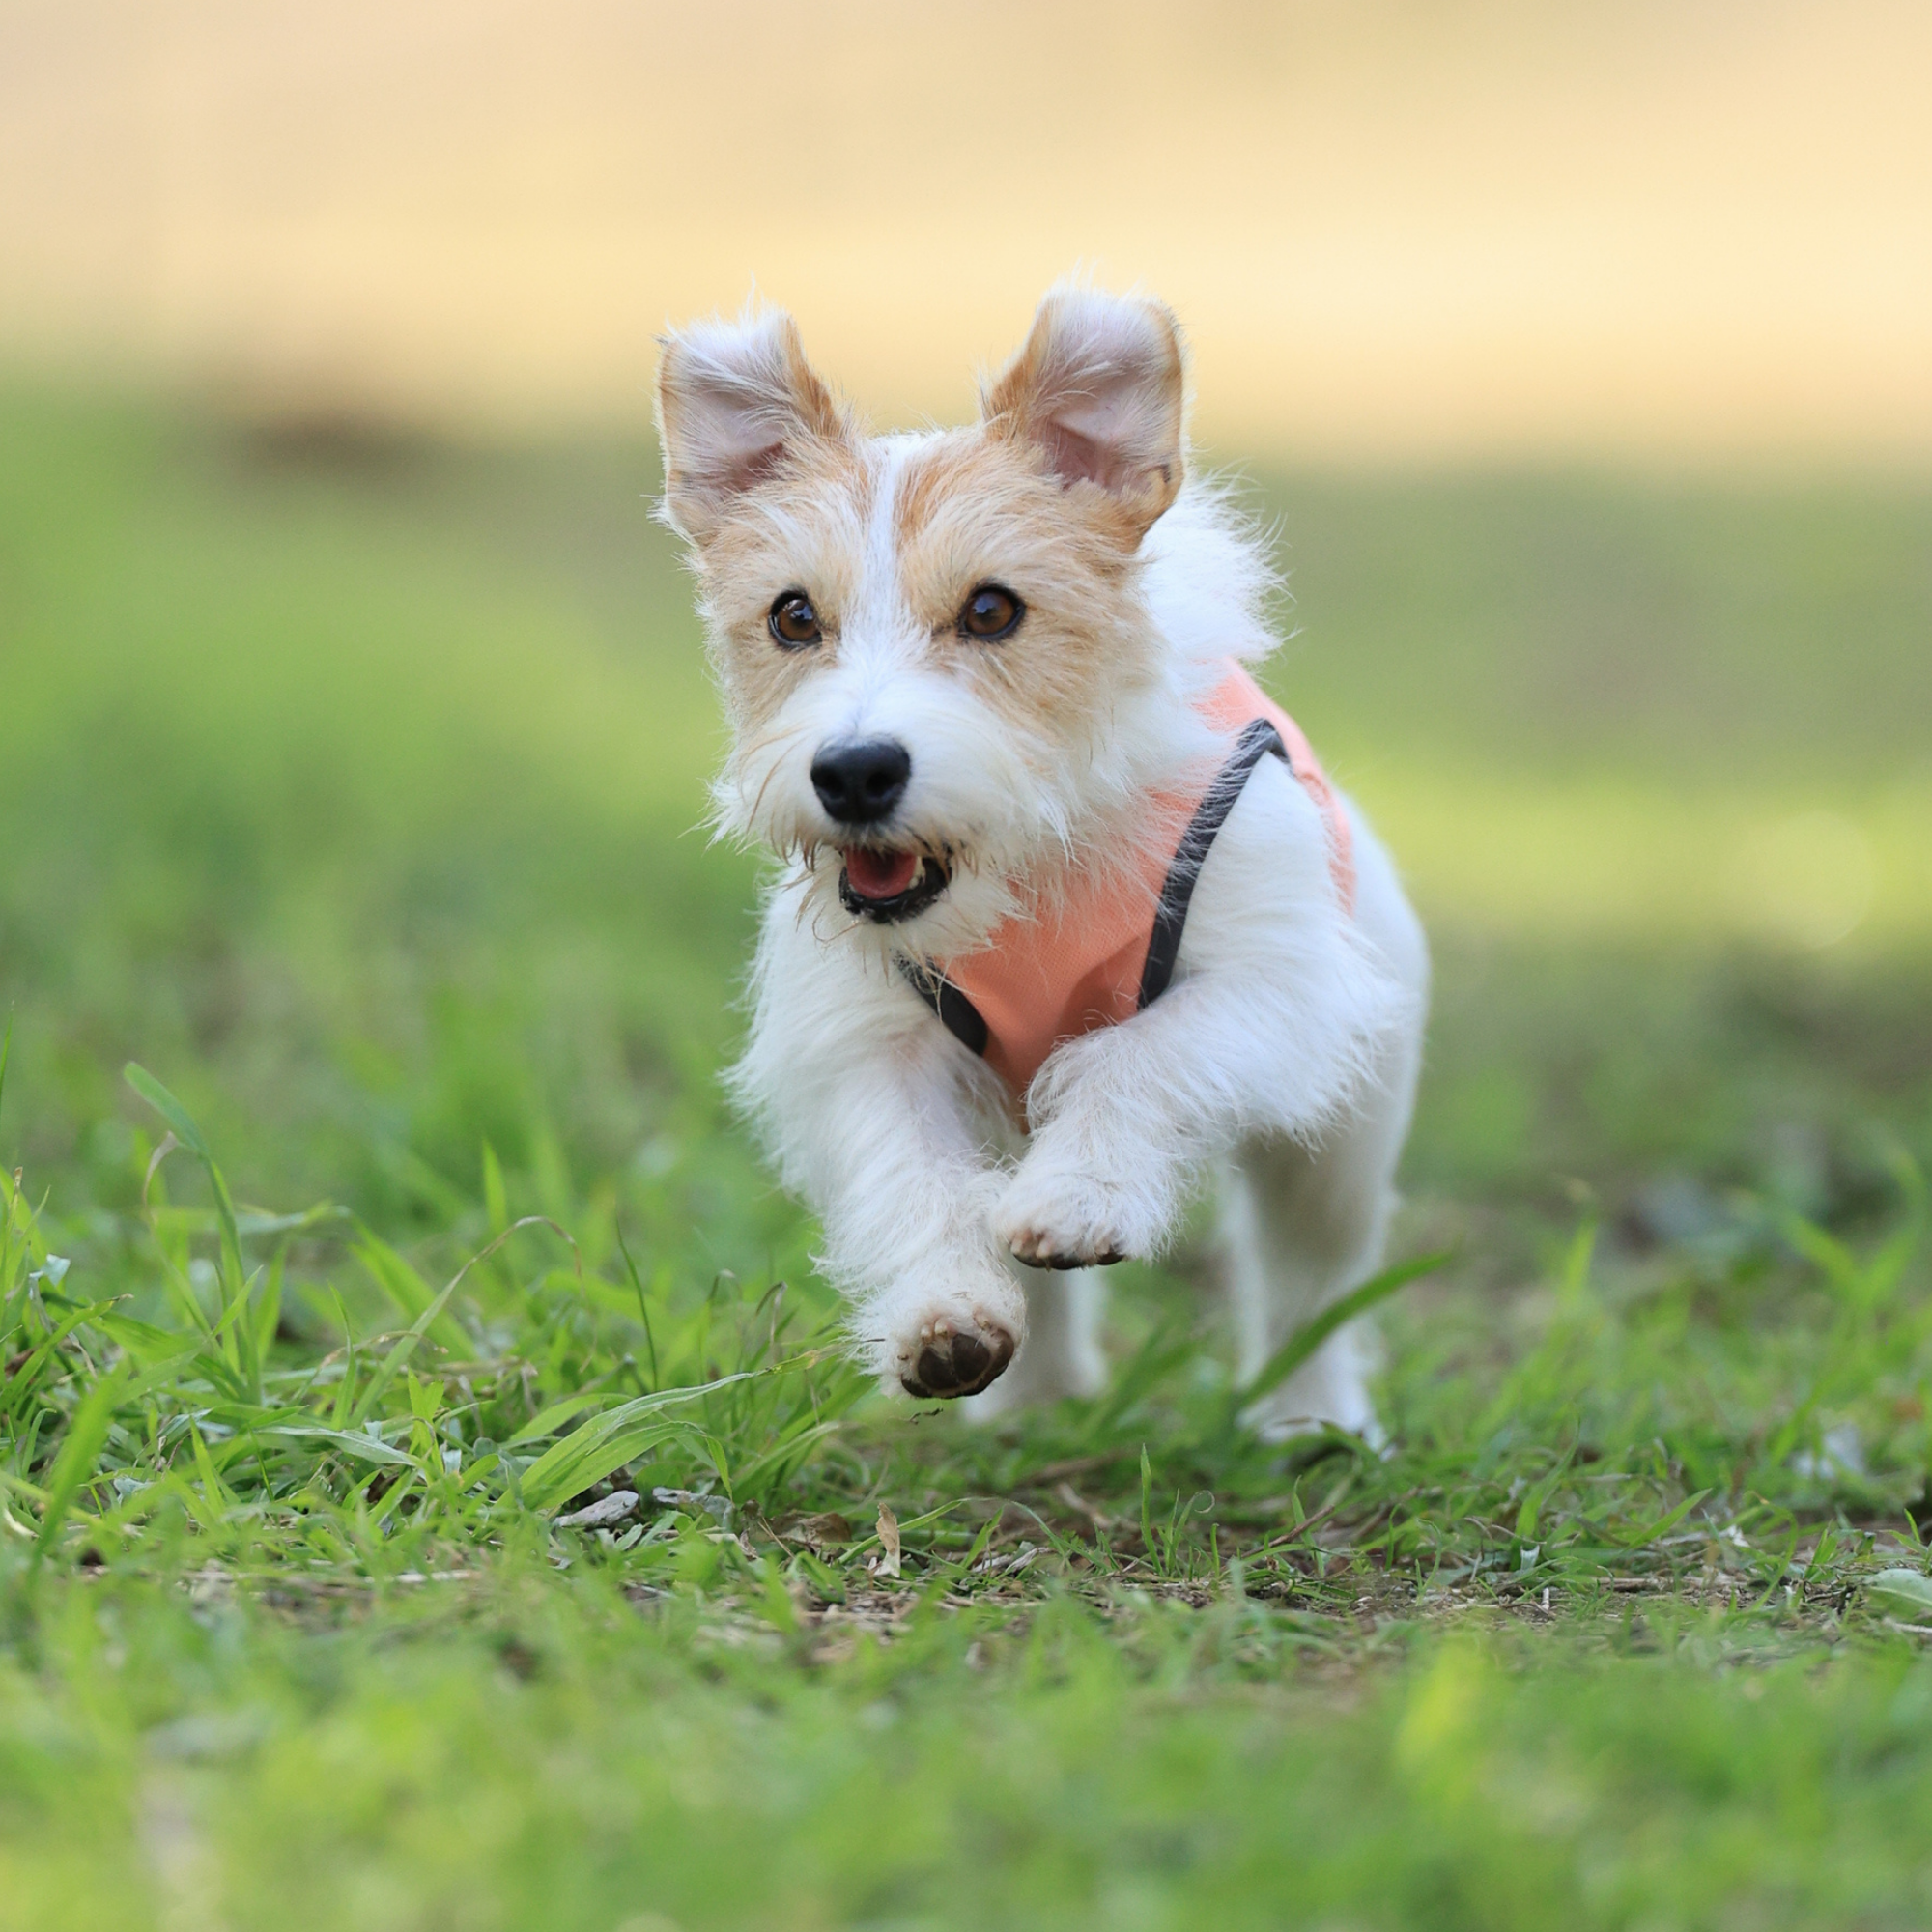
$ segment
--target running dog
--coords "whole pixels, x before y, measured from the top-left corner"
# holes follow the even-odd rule
[[[1291,1332],[1378,1268],[1420,1059],[1429,973],[1426,943],[1383,848],[1251,671],[1274,647],[1263,608],[1274,579],[1258,536],[1213,487],[1187,474],[1185,360],[1176,320],[1159,302],[1063,285],[1044,298],[1022,350],[983,389],[977,424],[916,434],[870,435],[806,361],[792,319],[777,311],[694,325],[665,340],[658,397],[667,523],[687,544],[733,742],[715,791],[720,825],[779,854],[753,969],[751,1039],[731,1077],[786,1181],[823,1219],[826,1269],[850,1300],[853,1346],[885,1383],[920,1399],[972,1397],[977,1412],[1099,1387],[1100,1266],[1159,1252],[1208,1171],[1216,1168],[1242,1376],[1251,1378]],[[1341,1329],[1248,1417],[1269,1436],[1325,1424],[1375,1435],[1361,1323]]]

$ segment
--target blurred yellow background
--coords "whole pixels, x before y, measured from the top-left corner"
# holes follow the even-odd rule
[[[1932,12],[1918,4],[1301,4],[884,6],[492,0],[0,0],[0,351],[9,361],[185,384],[272,412],[340,412],[486,428],[635,424],[646,416],[655,333],[668,320],[738,304],[753,286],[798,312],[814,356],[882,420],[965,412],[971,373],[1015,344],[1041,286],[1075,266],[1159,291],[1179,310],[1196,349],[1201,436],[1223,448],[1350,462],[1544,457],[1924,463],[1932,443]]]

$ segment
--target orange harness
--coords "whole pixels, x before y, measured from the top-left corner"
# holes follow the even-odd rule
[[[1143,863],[1140,877],[1105,871],[1082,875],[1059,903],[1034,917],[1015,916],[1001,923],[984,948],[946,963],[902,961],[904,976],[959,1041],[993,1067],[1015,1097],[1022,1094],[1051,1051],[1065,1040],[1129,1017],[1165,992],[1173,974],[1194,885],[1215,837],[1263,756],[1280,756],[1324,816],[1334,883],[1345,907],[1352,909],[1355,883],[1350,822],[1302,732],[1237,662],[1230,660],[1225,677],[1198,704],[1207,721],[1236,738],[1233,752],[1199,800],[1163,800],[1187,826],[1171,860],[1155,853]]]

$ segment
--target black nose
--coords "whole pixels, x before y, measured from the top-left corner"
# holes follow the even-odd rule
[[[810,771],[813,786],[828,815],[846,824],[875,823],[889,815],[903,794],[911,772],[910,754],[901,744],[888,738],[831,744],[820,749]]]

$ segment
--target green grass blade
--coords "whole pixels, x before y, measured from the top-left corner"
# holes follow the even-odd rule
[[[367,1463],[378,1464],[398,1464],[416,1469],[416,1460],[406,1452],[367,1435],[319,1424],[285,1424],[254,1429],[251,1433],[262,1437],[299,1443],[316,1442],[327,1444]]]
[[[51,1548],[77,1492],[93,1475],[123,1391],[123,1378],[117,1370],[101,1377],[88,1389],[74,1412],[56,1457],[46,1488],[47,1498],[35,1548],[35,1562],[41,1561]]]
[[[213,1154],[195,1121],[170,1090],[145,1068],[130,1061],[124,1066],[124,1076],[131,1088],[161,1115],[178,1140],[205,1164],[213,1164]]]
[[[54,1329],[29,1352],[9,1375],[6,1381],[6,1406],[12,1407],[35,1389],[41,1370],[56,1355],[59,1346],[82,1326],[94,1323],[111,1308],[111,1304],[99,1302],[71,1310]]]
[[[251,1321],[254,1356],[258,1365],[266,1362],[276,1337],[280,1323],[286,1262],[286,1246],[277,1249],[260,1289],[252,1298],[253,1311]]]
[[[217,1519],[234,1506],[235,1497],[220,1475],[202,1431],[190,1417],[189,1434],[194,1462],[203,1483],[203,1495],[210,1509]]]
[[[1242,1404],[1256,1401],[1280,1385],[1316,1352],[1340,1328],[1415,1280],[1438,1270],[1453,1258],[1453,1250],[1442,1250],[1400,1264],[1371,1278],[1296,1330],[1238,1392]]]
[[[1674,1529],[1692,1510],[1712,1492],[1708,1488],[1694,1492],[1644,1528],[1625,1538],[1625,1547],[1633,1548],[1643,1548]]]
[[[369,1231],[362,1229],[354,1253],[370,1276],[412,1321],[420,1321],[439,1299],[417,1271],[395,1249]],[[469,1348],[469,1338],[452,1318],[446,1318],[440,1308],[435,1314],[437,1343],[460,1355]]]
[[[540,1510],[579,1492],[660,1441],[690,1431],[687,1423],[660,1419],[660,1410],[696,1400],[729,1386],[780,1373],[775,1368],[741,1372],[704,1384],[660,1391],[635,1398],[606,1412],[554,1445],[522,1474],[522,1493],[527,1507]]]
[[[248,1295],[248,1279],[243,1266],[236,1211],[224,1177],[204,1135],[190,1114],[166,1086],[131,1060],[123,1070],[128,1085],[160,1114],[180,1142],[203,1164],[214,1201],[219,1236],[219,1270],[224,1315],[223,1352],[258,1400],[260,1393],[260,1366],[251,1330],[244,1324],[228,1325],[226,1319]]]
[[[510,1225],[464,1264],[443,1289],[420,1308],[410,1327],[394,1346],[353,1408],[353,1419],[359,1423],[367,1417],[426,1335],[442,1323],[445,1344],[460,1351],[469,1348],[469,1338],[445,1312],[456,1290],[470,1270],[492,1257],[520,1230],[535,1225],[548,1226],[576,1250],[576,1243],[562,1228],[545,1216],[526,1216]],[[396,1280],[427,1290],[414,1270],[393,1250],[364,1230],[363,1260],[373,1274],[386,1285]]]
[[[353,1406],[351,1420],[358,1424],[366,1420],[411,1357],[426,1333],[443,1313],[460,1279],[460,1274],[440,1292],[393,1346]]]
[[[644,1287],[625,1240],[621,1226],[613,1222],[615,1240],[637,1300],[650,1363],[650,1379],[654,1389],[660,1384],[661,1379],[655,1335]]]
[[[573,1394],[548,1406],[505,1439],[505,1447],[519,1447],[555,1435],[566,1422],[608,1400],[606,1392],[599,1390]]]

